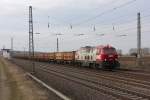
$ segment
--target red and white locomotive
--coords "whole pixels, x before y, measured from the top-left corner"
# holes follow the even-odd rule
[[[80,48],[78,51],[76,51],[75,59],[77,63],[81,64],[82,66],[86,66],[99,68],[110,69],[114,69],[120,66],[119,62],[118,61],[118,55],[115,48],[111,46],[107,45],[108,46],[98,46],[94,47],[88,46]]]

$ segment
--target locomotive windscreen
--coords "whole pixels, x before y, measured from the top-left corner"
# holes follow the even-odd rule
[[[103,49],[105,54],[112,54],[116,53],[116,49],[114,48],[105,48]]]

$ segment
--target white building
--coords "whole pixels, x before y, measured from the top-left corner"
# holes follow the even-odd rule
[[[8,49],[2,49],[1,52],[2,52],[2,56],[5,58],[8,58],[9,60],[10,56],[10,51],[12,50]]]
[[[150,55],[150,48],[142,48],[141,52],[143,56],[144,55]],[[130,55],[133,54],[137,54],[137,48],[133,48],[129,50]]]

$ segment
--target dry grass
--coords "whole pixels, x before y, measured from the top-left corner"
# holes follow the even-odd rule
[[[9,100],[48,100],[48,93],[47,95],[46,90],[43,90],[43,89],[36,86],[35,83],[28,78],[26,76],[25,72],[16,66],[8,62],[3,59],[0,59],[0,62],[3,67],[8,79],[8,83],[10,88],[10,96]]]
[[[142,57],[141,59],[141,63],[139,67],[137,63],[137,58],[132,56],[122,56],[124,57],[119,57],[119,62],[121,63],[121,67],[124,68],[138,68],[146,70],[144,69],[146,69],[150,70],[150,67],[149,69],[150,65],[150,57]]]

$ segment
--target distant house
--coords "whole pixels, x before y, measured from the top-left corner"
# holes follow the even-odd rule
[[[9,60],[10,56],[10,51],[12,50],[8,49],[1,49],[1,54],[4,58],[8,58]]]
[[[150,55],[150,48],[142,48],[141,53],[143,55]],[[137,55],[137,48],[133,48],[129,50],[129,54],[132,55]]]

